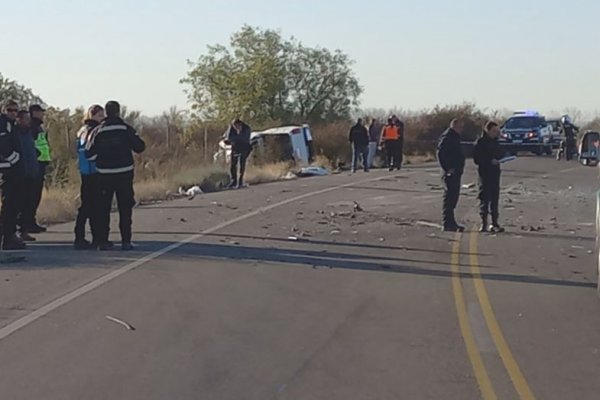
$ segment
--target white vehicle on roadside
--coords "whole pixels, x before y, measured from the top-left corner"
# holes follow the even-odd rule
[[[272,128],[262,131],[252,132],[250,141],[253,146],[253,152],[262,153],[269,146],[273,146],[277,148],[281,159],[271,161],[283,161],[292,160],[301,165],[307,165],[311,162],[312,156],[312,133],[309,125],[305,125],[299,126],[287,126]],[[215,162],[222,160],[229,162],[231,155],[231,146],[226,144],[224,140],[219,141],[219,150],[214,154],[213,158]]]

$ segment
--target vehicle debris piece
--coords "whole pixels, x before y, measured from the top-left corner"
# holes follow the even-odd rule
[[[135,331],[135,327],[124,321],[117,318],[113,317],[107,315],[107,316],[104,317],[108,320],[118,324],[124,327],[128,330],[133,331]]]

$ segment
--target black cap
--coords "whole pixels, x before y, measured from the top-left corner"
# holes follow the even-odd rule
[[[47,110],[39,104],[34,104],[29,107],[29,111],[30,113],[37,112],[44,112]]]

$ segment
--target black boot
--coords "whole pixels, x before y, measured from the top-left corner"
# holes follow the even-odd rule
[[[482,215],[481,218],[481,225],[479,231],[479,232],[484,233],[488,231],[488,219],[487,215]]]
[[[501,233],[505,232],[505,229],[499,225],[497,217],[492,219],[494,220],[493,221],[491,227],[491,231],[494,233]]]

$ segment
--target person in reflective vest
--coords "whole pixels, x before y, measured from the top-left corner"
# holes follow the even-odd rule
[[[398,149],[400,134],[399,128],[395,124],[393,119],[389,117],[387,124],[383,127],[382,132],[382,143],[385,148],[387,164],[389,171],[393,171],[395,167],[398,171],[400,168],[400,161],[398,157]]]
[[[51,161],[51,152],[47,133],[44,128],[43,124],[45,112],[45,108],[38,104],[33,104],[29,108],[31,119],[31,127],[35,145],[38,151],[39,172],[39,176],[36,182],[36,188],[33,193],[34,194],[33,205],[34,203],[33,221],[32,225],[24,228],[28,233],[41,233],[46,231],[45,227],[38,225],[36,217],[37,211],[41,202],[47,168]]]

